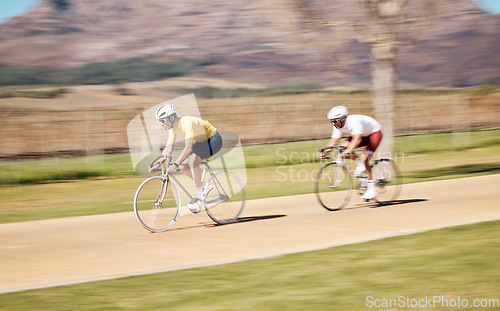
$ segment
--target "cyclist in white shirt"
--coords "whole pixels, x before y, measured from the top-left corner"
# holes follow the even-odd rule
[[[350,137],[340,145],[347,147],[339,156],[343,158],[348,158],[356,161],[357,165],[354,175],[359,177],[366,170],[368,177],[367,189],[361,198],[366,199],[373,199],[378,194],[375,185],[372,172],[369,163],[369,161],[380,144],[382,137],[381,125],[377,120],[365,115],[349,115],[346,107],[342,106],[336,106],[330,110],[327,116],[330,121],[334,126],[330,141],[328,142],[328,146],[337,146],[344,133],[347,133]],[[353,152],[353,150],[360,147],[366,147],[366,149],[362,154],[359,160]],[[332,149],[329,149],[318,154],[318,158],[325,158]]]

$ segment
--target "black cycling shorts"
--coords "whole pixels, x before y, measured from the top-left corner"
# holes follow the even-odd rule
[[[223,145],[221,135],[217,132],[216,134],[211,137],[207,140],[202,142],[197,142],[193,144],[193,146],[192,153],[196,154],[198,156],[202,159],[206,159],[220,151]]]

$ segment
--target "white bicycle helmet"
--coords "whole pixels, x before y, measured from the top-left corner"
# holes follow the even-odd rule
[[[348,115],[348,111],[346,107],[342,106],[337,106],[333,108],[328,112],[327,117],[330,120],[332,120],[344,117]]]
[[[163,105],[157,109],[156,114],[155,112],[156,119],[161,120],[161,119],[165,119],[171,116],[172,115],[176,114],[176,108],[174,105],[170,104],[165,104],[167,105]]]

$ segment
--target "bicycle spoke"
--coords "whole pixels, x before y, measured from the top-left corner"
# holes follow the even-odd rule
[[[315,186],[316,196],[321,205],[328,210],[333,211],[338,210],[346,206],[351,197],[352,181],[351,177],[346,167],[333,163],[329,163],[321,169],[317,177]]]
[[[382,159],[377,161],[372,170],[378,193],[377,198],[381,202],[395,200],[399,195],[401,190],[402,178],[399,170],[396,165],[392,160],[388,159]]]
[[[138,220],[144,228],[153,232],[159,232],[164,231],[171,227],[175,222],[179,214],[178,192],[164,177],[156,176],[146,180],[139,188],[134,199],[134,210]]]
[[[206,199],[207,203],[207,213],[211,219],[220,224],[225,224],[230,223],[237,219],[243,210],[245,199],[245,191],[242,183],[237,176],[229,172],[223,171],[213,175],[209,182],[214,188],[208,195]]]

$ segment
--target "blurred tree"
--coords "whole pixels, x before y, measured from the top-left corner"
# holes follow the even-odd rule
[[[469,77],[466,75],[461,75],[453,78],[451,83],[452,87],[467,87],[472,85],[469,82]]]
[[[397,46],[403,44],[413,44],[433,22],[438,12],[438,6],[444,2],[436,0],[364,0],[342,1],[320,0],[274,0],[275,8],[287,7],[287,10],[276,10],[275,20],[280,24],[291,26],[305,34],[307,40],[310,44],[329,49],[340,66],[352,60],[345,47],[354,39],[365,44],[370,52],[371,64],[372,88],[374,96],[373,103],[376,119],[380,121],[383,127],[384,137],[379,151],[387,155],[393,153],[393,138],[394,134],[393,125],[393,95],[396,82],[395,65]]]
[[[52,3],[56,10],[60,10],[61,11],[69,9],[70,5],[69,1],[67,0],[52,0]]]

